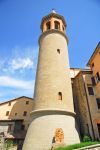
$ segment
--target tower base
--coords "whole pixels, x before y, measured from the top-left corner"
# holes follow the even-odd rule
[[[32,113],[33,119],[29,127],[24,143],[22,150],[47,150],[51,149],[54,141],[53,141],[56,129],[58,128],[62,128],[64,133],[64,142],[67,146],[68,145],[76,143],[79,143],[80,141],[79,136],[75,122],[74,113],[69,112],[62,110],[37,110],[39,111],[35,111]]]

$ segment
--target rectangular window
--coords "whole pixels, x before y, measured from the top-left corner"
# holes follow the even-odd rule
[[[100,109],[100,98],[96,98],[98,109]]]
[[[29,101],[26,101],[26,104],[29,104]]]
[[[93,87],[94,86],[96,85],[95,78],[93,76],[91,79]]]
[[[88,89],[89,96],[90,95],[94,95],[94,93],[93,88],[89,86]]]
[[[95,77],[97,84],[100,80],[100,77],[99,72],[97,72]]]
[[[11,106],[11,102],[10,103],[9,101],[8,106]]]
[[[23,114],[23,116],[26,116],[27,115],[27,111],[24,111]]]
[[[60,92],[58,92],[58,100],[62,100],[62,93]]]
[[[9,111],[6,111],[6,116],[10,115],[9,114]]]

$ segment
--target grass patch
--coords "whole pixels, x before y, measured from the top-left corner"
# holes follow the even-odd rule
[[[97,144],[100,144],[100,142],[96,141],[93,142],[91,141],[87,142],[83,142],[78,144],[70,145],[66,147],[61,147],[54,149],[57,150],[71,150],[84,147]]]

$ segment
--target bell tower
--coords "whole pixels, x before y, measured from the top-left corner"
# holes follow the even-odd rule
[[[39,42],[39,54],[38,61],[36,78],[34,96],[34,107],[32,113],[31,111],[32,120],[27,133],[25,141],[24,140],[23,150],[47,150],[51,148],[53,144],[54,145],[66,144],[67,145],[75,143],[79,143],[79,136],[75,126],[75,114],[73,104],[72,90],[71,83],[69,66],[68,51],[67,47],[68,43],[68,39],[66,33],[66,23],[64,17],[58,14],[53,10],[50,14],[42,18],[41,26],[42,34],[40,35]],[[55,137],[55,132],[59,133],[64,134],[59,137]],[[61,140],[61,137],[63,137],[63,140]]]

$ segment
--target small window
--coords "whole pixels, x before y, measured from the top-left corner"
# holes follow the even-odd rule
[[[92,63],[91,67],[92,65],[92,69],[94,67],[94,63]]]
[[[89,95],[94,95],[94,92],[92,87],[88,87],[88,91]]]
[[[11,106],[11,102],[10,103],[9,101],[8,106]]]
[[[21,130],[25,130],[25,125],[21,125]]]
[[[98,109],[100,109],[100,98],[96,98]]]
[[[17,113],[15,113],[15,116],[17,116]]]
[[[95,77],[97,84],[100,80],[100,76],[98,71],[96,74],[96,77]]]
[[[60,91],[58,94],[58,100],[62,100],[62,93]]]
[[[57,49],[57,51],[60,55],[60,49]]]
[[[60,29],[60,23],[57,21],[53,22],[55,23],[55,29]]]
[[[26,101],[26,104],[29,104],[29,101]]]
[[[6,111],[6,116],[10,115],[9,114],[9,111]]]
[[[23,114],[23,116],[26,116],[27,115],[27,111],[24,111]]]
[[[91,79],[93,87],[94,86],[96,85],[95,78],[93,76]]]
[[[47,30],[50,30],[50,22],[47,22],[46,24]]]

